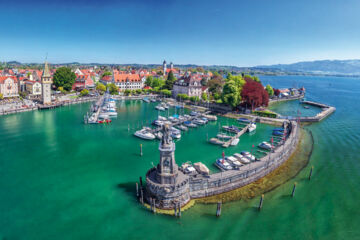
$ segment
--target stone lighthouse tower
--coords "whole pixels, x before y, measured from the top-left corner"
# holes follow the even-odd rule
[[[167,69],[167,64],[165,60],[163,62],[163,74],[165,77]]]
[[[155,167],[149,170],[146,175],[146,196],[147,200],[151,199],[155,199],[155,203],[158,208],[169,209],[173,208],[174,204],[179,204],[183,206],[190,201],[189,177],[180,171],[178,169],[178,165],[176,164],[174,155],[175,149],[175,144],[172,140],[170,133],[170,128],[168,125],[164,125],[162,129],[163,136],[159,146],[160,156],[159,164]]]
[[[50,72],[47,61],[46,63],[45,61],[45,65],[43,73],[41,78],[42,92],[42,103],[45,104],[51,104],[51,89],[52,81]]]

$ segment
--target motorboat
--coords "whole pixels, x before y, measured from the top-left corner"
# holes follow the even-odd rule
[[[218,133],[216,137],[220,139],[230,139],[233,137],[222,133]]]
[[[250,125],[247,130],[249,132],[254,132],[252,131],[256,130],[256,123],[252,122],[251,124],[250,122]]]
[[[101,112],[98,117],[104,119],[109,117],[109,114],[106,112]]]
[[[155,120],[153,123],[154,125],[159,126],[163,126],[164,125],[164,121],[160,120]]]
[[[233,168],[230,164],[230,163],[225,160],[226,159],[220,158],[216,160],[215,165],[221,170],[232,170]]]
[[[240,141],[239,138],[236,138],[232,140],[230,144],[232,146],[236,146],[239,142]]]
[[[183,131],[187,131],[189,129],[183,125],[178,125],[177,128]]]
[[[181,133],[177,132],[171,132],[171,137],[174,139],[180,139],[181,137]]]
[[[206,123],[204,120],[200,119],[194,119],[192,122],[198,125],[205,125]]]
[[[209,118],[203,117],[200,119],[202,120],[206,123],[204,124],[207,124],[209,120],[207,119]]]
[[[213,115],[202,115],[205,117],[210,121],[217,121],[217,116]]]
[[[150,101],[149,99],[145,97],[144,99],[143,97],[143,101],[147,103],[151,102]]]
[[[204,164],[200,162],[195,163],[193,165],[194,167],[200,174],[209,175],[210,173],[209,169]]]
[[[162,116],[158,116],[158,120],[165,121],[167,120],[167,118]]]
[[[144,128],[140,130],[139,130],[134,133],[134,135],[140,138],[148,140],[152,140],[155,139],[155,135],[151,133],[149,128]]]
[[[158,132],[154,134],[156,138],[160,139],[161,140],[163,135],[162,132]]]
[[[249,159],[242,155],[238,153],[235,153],[233,156],[242,163],[245,164],[249,164],[251,161]]]
[[[241,154],[242,155],[252,161],[255,161],[256,159],[256,157],[249,152],[245,151],[242,151]]]
[[[152,102],[156,102],[156,99],[155,98],[151,98],[150,101]]]
[[[258,145],[258,147],[263,149],[270,150],[272,149],[272,145],[270,143],[263,141],[265,142],[263,142]]]
[[[284,134],[284,132],[278,131],[273,131],[273,133],[272,134],[276,136],[283,136]]]
[[[190,121],[185,121],[184,124],[185,126],[193,128],[197,127],[198,126]]]
[[[189,163],[183,163],[181,166],[181,170],[186,174],[192,174],[196,173],[196,169]]]
[[[242,166],[241,162],[238,161],[235,157],[231,156],[227,157],[225,157],[225,160],[230,163],[231,166],[232,164],[233,168],[237,169],[241,167]]]
[[[240,121],[238,122],[249,123],[250,123],[250,120],[246,118],[240,118],[236,120]]]
[[[229,132],[236,133],[240,132],[240,129],[235,126],[231,125],[233,126],[223,126],[223,129]]]
[[[200,114],[199,113],[195,111],[193,111],[189,114],[192,116],[196,116]]]
[[[159,105],[158,105],[154,108],[160,111],[165,111],[165,108],[163,106]]]
[[[218,145],[222,145],[226,142],[220,140],[216,138],[211,138],[209,141],[210,143]]]
[[[283,132],[284,130],[284,128],[274,128],[273,131],[278,131]]]

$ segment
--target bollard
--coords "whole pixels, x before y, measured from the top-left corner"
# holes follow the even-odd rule
[[[312,175],[314,166],[312,166],[310,171],[309,178],[307,179],[311,180]]]
[[[296,182],[295,182],[293,187],[291,196],[294,197],[296,188]]]
[[[141,204],[144,204],[143,191],[143,190],[141,187],[140,194],[140,200]]]
[[[142,148],[142,144],[140,144],[140,156],[144,155],[143,154]]]
[[[261,210],[263,204],[264,198],[264,194],[262,194],[260,200],[258,209]]]
[[[138,199],[139,195],[139,187],[137,182],[136,184],[136,196]]]
[[[140,189],[142,189],[142,185],[143,187],[142,182],[142,177],[141,176],[139,177]]]

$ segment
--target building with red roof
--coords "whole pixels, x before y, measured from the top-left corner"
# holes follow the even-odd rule
[[[0,92],[5,98],[10,97],[14,97],[18,96],[18,79],[14,76],[0,76]]]
[[[140,76],[140,74],[134,73],[136,74],[130,73],[122,73],[117,71],[113,71],[113,80],[116,86],[119,87],[119,90],[132,90],[141,89],[145,86],[144,85],[146,78],[145,76]]]

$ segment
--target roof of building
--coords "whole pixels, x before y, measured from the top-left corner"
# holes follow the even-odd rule
[[[3,84],[5,80],[9,78],[13,79],[16,84],[18,80],[17,79],[15,76],[0,76],[0,83]]]
[[[115,73],[114,71],[114,81],[117,82],[124,82],[128,81],[135,82],[142,80],[141,79],[139,74],[123,73]]]
[[[44,70],[42,76],[43,77],[51,77],[51,75],[47,61],[46,60]]]

